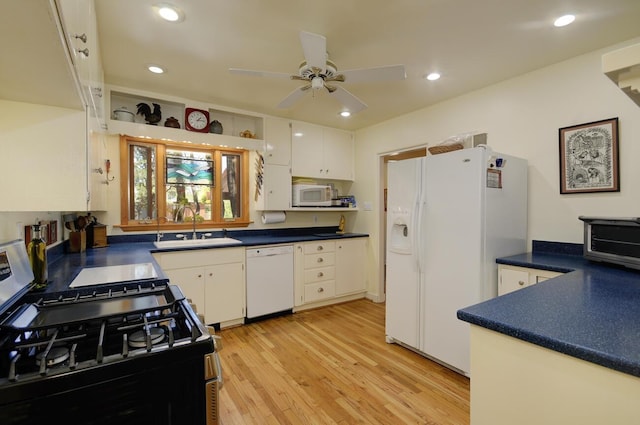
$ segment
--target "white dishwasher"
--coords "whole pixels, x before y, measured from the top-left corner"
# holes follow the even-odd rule
[[[246,294],[247,304],[246,317],[249,319],[293,309],[294,297],[293,264],[293,245],[282,245],[284,246],[262,247],[246,249]]]

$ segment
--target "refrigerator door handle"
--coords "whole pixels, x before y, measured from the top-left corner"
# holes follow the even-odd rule
[[[419,178],[418,185],[419,190],[417,191],[414,212],[415,210],[414,219],[414,229],[416,229],[413,235],[414,239],[414,244],[416,255],[417,269],[421,274],[424,270],[424,244],[421,235],[423,235],[423,215],[424,213],[426,192],[424,179],[426,174],[424,158],[420,162],[420,166],[418,174]]]

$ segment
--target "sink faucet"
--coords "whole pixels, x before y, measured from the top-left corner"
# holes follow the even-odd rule
[[[162,238],[164,236],[160,229],[161,219],[161,217],[157,217],[157,230],[156,241],[158,241],[159,242]],[[166,221],[166,218],[165,219]]]
[[[196,214],[195,212],[190,206],[186,205],[183,207],[187,209],[192,213],[193,226],[193,230],[192,239],[197,239],[196,226]]]

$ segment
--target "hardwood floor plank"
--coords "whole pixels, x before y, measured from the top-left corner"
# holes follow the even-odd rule
[[[221,425],[292,424],[344,425],[349,424],[390,424],[469,425],[469,379],[401,346],[385,343],[385,306],[363,299],[296,313],[219,331],[224,344],[220,354],[225,382],[220,394]]]

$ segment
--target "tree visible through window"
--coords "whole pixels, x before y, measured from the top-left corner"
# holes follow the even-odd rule
[[[219,225],[223,227],[244,226],[249,225],[248,196],[248,152],[245,150],[209,147],[195,147],[161,141],[121,136],[121,152],[126,152],[126,156],[121,154],[122,170],[127,170],[122,179],[122,193],[129,196],[120,198],[123,200],[121,226],[126,230],[140,230],[141,226],[153,225],[172,228],[192,227],[194,219],[197,225],[202,227]]]

